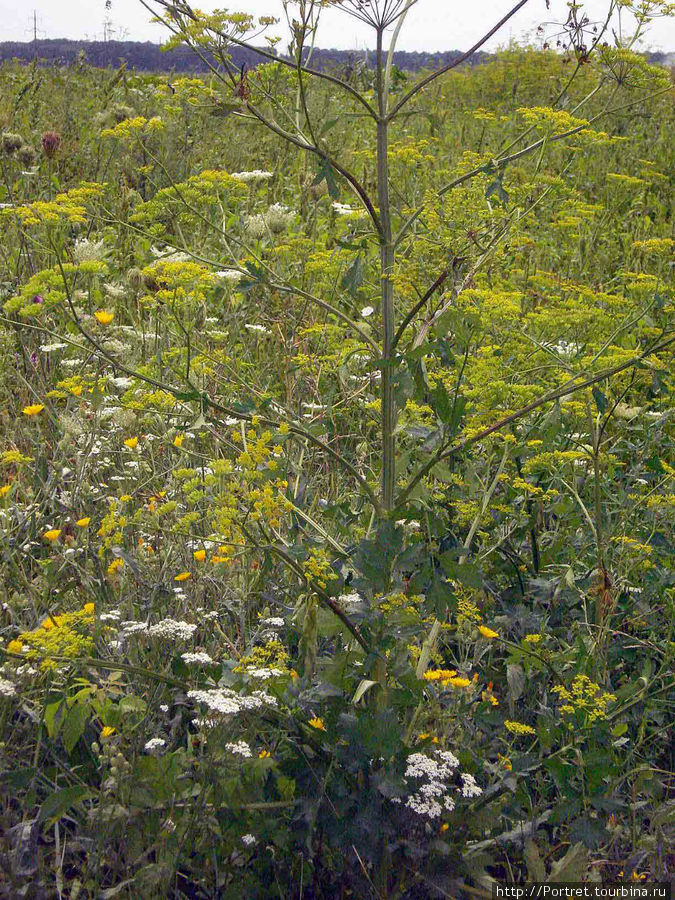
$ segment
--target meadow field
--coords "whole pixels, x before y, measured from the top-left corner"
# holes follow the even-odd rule
[[[307,56],[317,5],[306,0],[289,57],[245,71],[228,63],[227,48],[267,24],[168,3],[167,26],[213,68],[197,77],[12,62],[0,67],[0,897],[96,900],[152,898],[486,900],[497,882],[668,882],[675,874],[675,748],[673,730],[675,634],[675,469],[673,231],[675,153],[672,73],[631,50],[568,30],[564,48],[511,47],[482,65],[414,75],[389,64],[380,20],[372,62],[314,71]],[[349,0],[358,16],[379,6]],[[405,0],[380,5],[401,13]]]

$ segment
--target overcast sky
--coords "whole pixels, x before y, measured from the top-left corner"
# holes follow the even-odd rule
[[[51,38],[102,39],[105,17],[111,22],[113,36],[124,39],[162,41],[163,27],[149,23],[149,15],[138,0],[112,0],[112,9],[106,14],[105,0],[26,0],[20,4],[15,0],[0,0],[0,40],[30,40],[33,35],[33,10],[36,14],[38,36]],[[408,16],[399,44],[401,50],[437,50],[466,49],[503,16],[513,3],[508,0],[419,0]],[[567,11],[566,0],[551,0],[550,11],[546,10],[545,0],[530,0],[486,46],[488,50],[507,43],[511,39],[523,40],[534,36],[539,23],[564,20]],[[372,45],[371,32],[344,12],[324,12],[317,45],[326,48],[359,49]],[[221,7],[258,14],[280,14],[281,0],[195,0],[195,5],[203,9]],[[654,20],[642,45],[646,48],[675,51],[675,18]],[[584,7],[593,20],[604,18],[608,0],[587,0]],[[280,25],[275,32],[285,37]]]

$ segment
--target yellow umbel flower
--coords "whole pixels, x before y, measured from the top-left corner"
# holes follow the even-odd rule
[[[108,325],[113,321],[114,317],[114,313],[106,310],[98,310],[94,312],[94,316],[98,322],[102,325]]]
[[[509,732],[517,736],[536,735],[535,729],[525,724],[514,721],[505,720],[504,725]]]
[[[23,408],[23,413],[27,416],[33,416],[37,415],[44,409],[44,405],[40,404],[33,404]]]
[[[47,540],[51,542],[55,542],[61,534],[61,529],[50,529],[43,533],[43,537]]]

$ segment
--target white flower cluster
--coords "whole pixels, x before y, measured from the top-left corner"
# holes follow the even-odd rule
[[[273,177],[273,173],[268,171],[258,170],[251,170],[253,171],[248,171],[233,173],[230,176],[243,182],[250,183],[257,183],[269,179]]]
[[[224,746],[225,749],[234,755],[240,756],[244,758],[252,758],[252,753],[250,747],[245,741],[238,741],[236,742],[226,743]]]
[[[184,640],[189,640],[197,629],[198,625],[168,618],[148,627],[148,632],[150,636],[173,640],[177,639]]]
[[[250,846],[256,844],[257,840],[253,834],[247,834],[242,836],[241,840],[246,846]]]
[[[161,738],[153,738],[148,740],[144,746],[144,749],[149,752],[155,752],[164,748],[166,744],[165,740]]]
[[[99,617],[101,622],[105,622],[110,621],[115,622],[119,621],[121,617],[121,612],[117,609],[112,609],[105,613],[101,613]]]
[[[242,273],[235,269],[225,269],[214,272],[214,275],[220,279],[228,281],[237,282],[241,279]],[[216,323],[220,320],[216,319],[214,320]]]
[[[272,628],[280,628],[284,626],[284,619],[280,617],[269,617],[264,619],[262,624],[267,627]]]
[[[84,238],[77,241],[73,247],[72,253],[74,261],[79,264],[90,261],[97,261],[102,260],[105,254],[104,243],[104,239],[96,242]]]
[[[277,668],[249,667],[245,669],[245,673],[250,677],[262,680],[266,680],[273,677],[278,677],[284,674],[284,670]]]
[[[407,799],[406,806],[419,815],[432,819],[440,817],[443,811],[451,812],[455,809],[456,801],[449,791],[454,789],[466,798],[476,797],[482,793],[474,777],[468,773],[460,773],[461,788],[450,784],[459,766],[459,760],[451,751],[436,751],[434,758],[421,753],[413,753],[407,759],[405,779],[415,781],[414,791]]]
[[[277,706],[277,700],[262,691],[255,691],[250,695],[242,696],[227,688],[218,688],[216,689],[196,690],[188,691],[188,697],[198,703],[202,703],[208,707],[209,712],[224,715],[235,715],[243,711],[250,711],[259,709],[265,706]]]
[[[197,651],[195,652],[187,652],[182,654],[181,657],[186,664],[200,664],[204,665],[213,663],[212,657],[204,651]]]
[[[340,595],[338,599],[341,604],[347,609],[365,603],[364,599],[358,592],[352,592]]]
[[[121,623],[122,629],[120,633],[120,638],[123,639],[136,633],[147,631],[148,626],[146,622],[139,622],[132,620],[126,620]]]
[[[6,697],[10,697],[16,695],[16,687],[14,683],[0,676],[0,696]]]
[[[41,345],[39,349],[42,352],[48,353],[57,351],[63,349],[67,348],[68,344],[59,342],[54,343]]]
[[[472,798],[482,794],[482,790],[478,785],[474,776],[469,773],[461,773],[462,786],[461,791],[463,797],[468,798]]]

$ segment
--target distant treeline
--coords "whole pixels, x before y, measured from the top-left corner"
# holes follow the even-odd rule
[[[0,61],[15,59],[28,62],[37,59],[41,65],[67,65],[83,58],[90,64],[97,67],[117,67],[124,61],[131,68],[152,72],[196,72],[207,71],[207,67],[186,46],[164,52],[158,44],[147,42],[123,41],[89,42],[60,39],[25,42],[0,42]],[[423,68],[435,67],[449,63],[460,55],[460,51],[433,52],[413,52],[401,51],[395,53],[394,63],[401,69],[413,71]],[[350,51],[330,49],[314,49],[312,59],[312,66],[323,68],[350,65],[364,61],[371,64],[374,54],[363,51]],[[242,48],[232,47],[231,54],[234,64],[240,68],[243,64],[253,68],[265,59],[259,54]],[[479,52],[472,58],[472,65],[483,61],[490,55]]]

